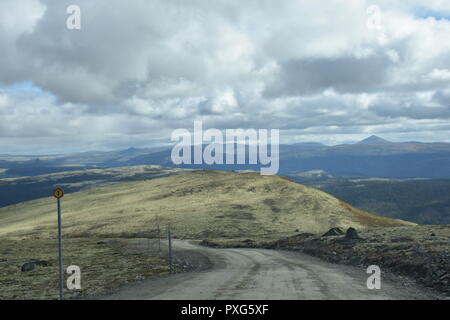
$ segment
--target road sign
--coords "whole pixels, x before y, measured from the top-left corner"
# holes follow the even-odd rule
[[[60,279],[59,284],[59,288],[60,300],[64,299],[63,291],[64,281],[63,265],[62,246],[62,231],[61,210],[61,206],[60,201],[63,196],[64,196],[64,192],[62,188],[57,188],[53,191],[53,195],[57,200],[57,207],[58,229],[58,244],[59,266],[59,277]]]
[[[59,188],[55,188],[57,189],[54,189],[53,194],[54,197],[58,199],[62,198],[64,196],[64,192],[63,189]]]

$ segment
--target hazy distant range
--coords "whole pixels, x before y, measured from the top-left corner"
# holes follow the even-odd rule
[[[328,146],[314,142],[280,145],[280,167],[279,174],[285,175],[314,170],[323,170],[334,175],[365,177],[398,178],[450,178],[450,143],[432,143],[410,142],[392,143],[376,136],[372,136],[357,143]],[[157,148],[130,148],[125,150],[106,152],[92,151],[88,152],[53,156],[22,156],[0,155],[0,177],[10,177],[31,176],[64,171],[98,168],[109,168],[149,164],[171,167],[230,170],[259,170],[259,165],[187,165],[175,166],[170,159],[171,148],[167,147]]]

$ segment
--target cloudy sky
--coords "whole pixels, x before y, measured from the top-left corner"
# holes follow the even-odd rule
[[[339,0],[101,0],[0,0],[0,153],[48,153],[149,146],[169,142],[172,129],[193,127],[193,120],[203,120],[206,128],[280,128],[282,142],[318,141],[329,144],[349,142],[374,134],[393,140],[450,141],[450,1],[389,1]],[[68,30],[66,8],[72,4],[81,7],[81,30]]]

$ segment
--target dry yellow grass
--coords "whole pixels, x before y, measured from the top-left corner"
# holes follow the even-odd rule
[[[356,208],[341,200],[339,200],[341,205],[348,210],[354,214],[354,217],[359,223],[368,227],[393,227],[401,225],[416,225],[413,223],[406,223],[400,220],[387,218],[370,213],[364,211]]]
[[[149,236],[156,235],[156,228],[158,224],[164,229],[169,223],[175,236],[181,238],[227,238],[276,234],[293,232],[297,229],[301,232],[321,233],[332,227],[346,228],[351,226],[359,229],[369,227],[412,225],[403,221],[387,219],[360,211],[321,191],[297,184],[279,176],[262,176],[257,173],[244,173],[213,171],[192,171],[172,176],[145,181],[126,182],[65,195],[62,201],[64,235],[71,237],[116,237]],[[54,237],[56,230],[55,200],[51,198],[44,198],[7,207],[0,209],[0,237],[10,236],[27,236]]]
[[[65,289],[65,298],[69,299],[80,296],[94,295],[116,287],[124,283],[162,274],[168,273],[167,262],[162,257],[131,254],[126,252],[127,243],[119,241],[113,244],[97,244],[98,239],[64,239],[64,266],[77,265],[81,270],[81,290],[71,290]],[[55,239],[7,239],[3,238],[0,242],[0,300],[9,299],[57,299],[59,295],[58,287],[59,279],[57,255],[57,244]],[[47,267],[38,267],[34,270],[22,273],[20,267],[25,263],[30,262],[31,259],[43,260],[48,261],[51,265]]]

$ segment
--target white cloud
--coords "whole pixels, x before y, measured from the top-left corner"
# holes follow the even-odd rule
[[[445,81],[450,80],[450,70],[446,69],[434,69],[431,72],[424,76],[424,79],[427,81],[435,81],[433,80],[441,81]]]
[[[0,62],[0,137],[8,145],[22,145],[25,153],[41,137],[44,146],[52,141],[65,141],[74,148],[128,145],[134,141],[155,138],[170,139],[170,130],[180,127],[191,128],[194,119],[203,118],[207,125],[220,128],[251,127],[283,128],[289,140],[320,136],[323,141],[331,141],[331,135],[354,135],[385,131],[385,135],[400,137],[401,132],[429,139],[431,130],[447,141],[450,93],[450,20],[417,16],[417,10],[424,5],[417,0],[393,2],[387,0],[369,1],[355,0],[319,1],[230,0],[204,1],[158,0],[154,1],[84,0],[76,1],[82,11],[82,28],[78,31],[70,31],[65,28],[66,8],[71,1],[31,0],[21,1],[5,0],[0,3],[0,48],[2,55]],[[17,82],[29,82],[50,94],[12,93],[5,88]],[[381,11],[380,28],[367,28],[367,7],[377,5]],[[430,11],[450,13],[450,2],[434,0],[425,4]],[[431,121],[429,125],[418,125],[418,121]]]

